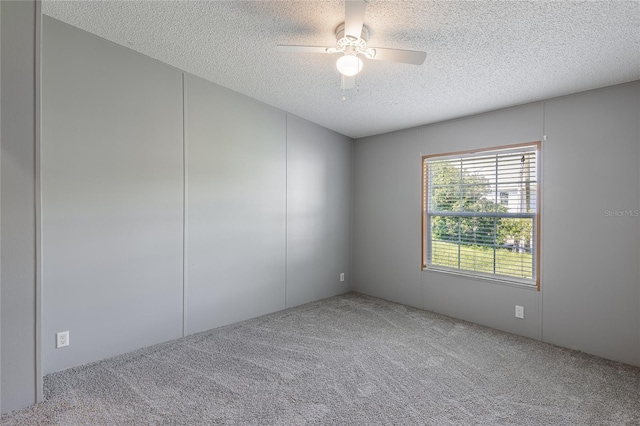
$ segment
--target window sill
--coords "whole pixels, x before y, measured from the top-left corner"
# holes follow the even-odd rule
[[[462,272],[457,270],[437,267],[423,267],[421,272],[432,272],[440,274],[459,276],[459,277],[476,281],[486,282],[535,291],[539,291],[536,282],[514,279],[486,276]]]

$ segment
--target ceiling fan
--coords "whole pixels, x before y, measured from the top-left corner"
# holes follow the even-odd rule
[[[426,52],[418,51],[371,47],[367,46],[369,31],[364,25],[364,19],[367,3],[363,0],[345,0],[345,22],[339,25],[336,30],[336,36],[337,42],[335,47],[295,45],[278,45],[277,49],[284,52],[303,53],[314,53],[341,54],[336,63],[336,67],[341,74],[341,89],[350,89],[356,86],[356,76],[363,68],[362,58],[405,63],[417,65],[421,65],[426,57]]]

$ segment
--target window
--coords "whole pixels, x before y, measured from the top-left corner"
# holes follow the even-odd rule
[[[460,273],[539,287],[539,197],[538,162],[540,142],[471,152],[423,156],[423,268]]]

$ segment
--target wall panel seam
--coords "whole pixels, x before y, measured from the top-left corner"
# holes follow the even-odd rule
[[[188,266],[187,240],[188,232],[188,176],[187,169],[188,165],[187,158],[188,151],[187,140],[187,130],[186,121],[187,117],[186,104],[186,76],[184,72],[182,74],[182,130],[183,166],[183,227],[182,231],[183,235],[182,247],[183,257],[183,274],[182,291],[183,295],[182,318],[182,337],[186,336],[187,332],[187,310]]]
[[[287,301],[288,291],[288,236],[289,238],[288,229],[288,203],[289,199],[288,186],[288,170],[289,166],[288,157],[288,114],[285,114],[285,195],[285,216],[284,261],[284,266],[285,270],[284,277],[284,308],[287,309],[288,305]]]
[[[42,40],[42,24],[41,1],[37,0],[35,4],[35,56],[34,60],[35,66],[35,81],[34,100],[35,118],[34,122],[35,128],[35,198],[35,319],[35,382],[35,402],[41,402],[43,398],[42,355],[42,300],[42,208],[41,163],[41,92],[42,58],[41,54]]]

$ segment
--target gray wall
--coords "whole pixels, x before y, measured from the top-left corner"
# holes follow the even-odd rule
[[[543,336],[546,341],[640,366],[640,231],[640,217],[627,215],[617,216],[612,212],[639,209],[640,169],[640,83],[590,92],[545,103],[545,131],[548,136],[544,154],[544,171],[545,235],[542,267],[544,284],[543,301]]]
[[[188,76],[186,80],[186,97],[187,197],[187,333],[194,333],[284,308],[286,203],[286,113],[200,79]]]
[[[45,17],[43,138],[42,142],[43,226],[43,312],[42,357],[46,373],[197,331],[346,291],[350,285],[362,292],[443,313],[640,366],[640,229],[637,216],[607,217],[604,210],[634,210],[639,208],[640,83],[625,85],[445,123],[358,140],[353,149],[354,174],[351,188],[351,140],[191,76]],[[542,292],[420,270],[420,154],[542,139],[543,134],[550,136],[544,148]],[[37,391],[35,251],[35,143],[34,70],[35,23],[33,3],[1,3],[2,68],[1,260],[1,385],[3,412],[34,403]],[[55,331],[71,330],[71,347],[54,350]],[[573,200],[574,189],[597,188],[602,195],[592,200]],[[513,319],[513,304],[525,304],[526,320]],[[353,271],[349,268],[351,217],[353,221]],[[588,238],[580,231],[584,225],[592,225],[594,238]],[[568,166],[578,158],[584,159],[584,169]],[[346,272],[347,283],[338,282],[338,273]],[[198,305],[199,296],[212,303]],[[355,196],[351,215],[350,194]],[[256,184],[259,193],[246,188]],[[566,240],[576,240],[568,250]]]
[[[640,365],[640,275],[638,263],[640,252],[640,223],[637,216],[607,217],[604,210],[639,210],[640,176],[638,165],[640,158],[640,82],[628,84],[471,117],[363,139],[355,141],[354,190],[354,288],[364,293],[430,310],[521,335],[542,340],[631,364]],[[542,165],[542,270],[541,291],[430,271],[420,272],[420,156],[425,154],[456,151],[541,140],[546,133],[548,140],[543,142]],[[525,320],[516,319],[513,312],[516,304],[525,306]]]
[[[287,123],[287,256],[286,302],[289,307],[343,293],[350,289],[351,275],[351,246],[344,242],[351,239],[350,221],[352,144],[349,139],[339,134],[326,132],[322,127],[296,117],[288,116]],[[345,273],[345,282],[339,281],[340,273]]]
[[[45,16],[44,21],[42,174],[43,214],[43,357],[45,374],[167,340],[347,291],[349,282],[339,283],[339,272],[349,275],[351,159],[352,140],[106,41]],[[55,332],[70,330],[70,347],[55,349]]]
[[[159,64],[125,49],[115,49],[112,44],[46,18],[43,24],[43,71],[42,86],[43,128],[41,153],[43,253],[43,367],[45,372],[51,372],[182,336],[182,244],[183,212],[182,75],[180,71]],[[54,345],[56,331],[70,331],[70,346],[58,349]]]
[[[353,263],[355,290],[389,300],[417,307],[423,307],[420,270],[421,176],[422,128],[415,128],[388,134],[357,140],[354,146],[354,214]]]
[[[1,346],[0,367],[1,411],[5,412],[34,403],[37,395],[36,376],[36,291],[35,186],[36,108],[35,99],[36,63],[36,2],[21,1],[17,2],[1,1],[0,6],[1,50],[1,163],[0,167],[1,245],[1,289],[0,293],[1,307]]]
[[[424,308],[448,315],[533,338],[539,338],[539,293],[529,288],[507,286],[500,283],[461,278],[457,276],[426,270],[422,274],[423,300]],[[424,127],[422,150],[424,154],[432,154],[535,141],[542,140],[543,118],[542,104],[539,103],[481,115],[476,117],[442,123]],[[515,304],[525,307],[525,320],[514,318]]]

